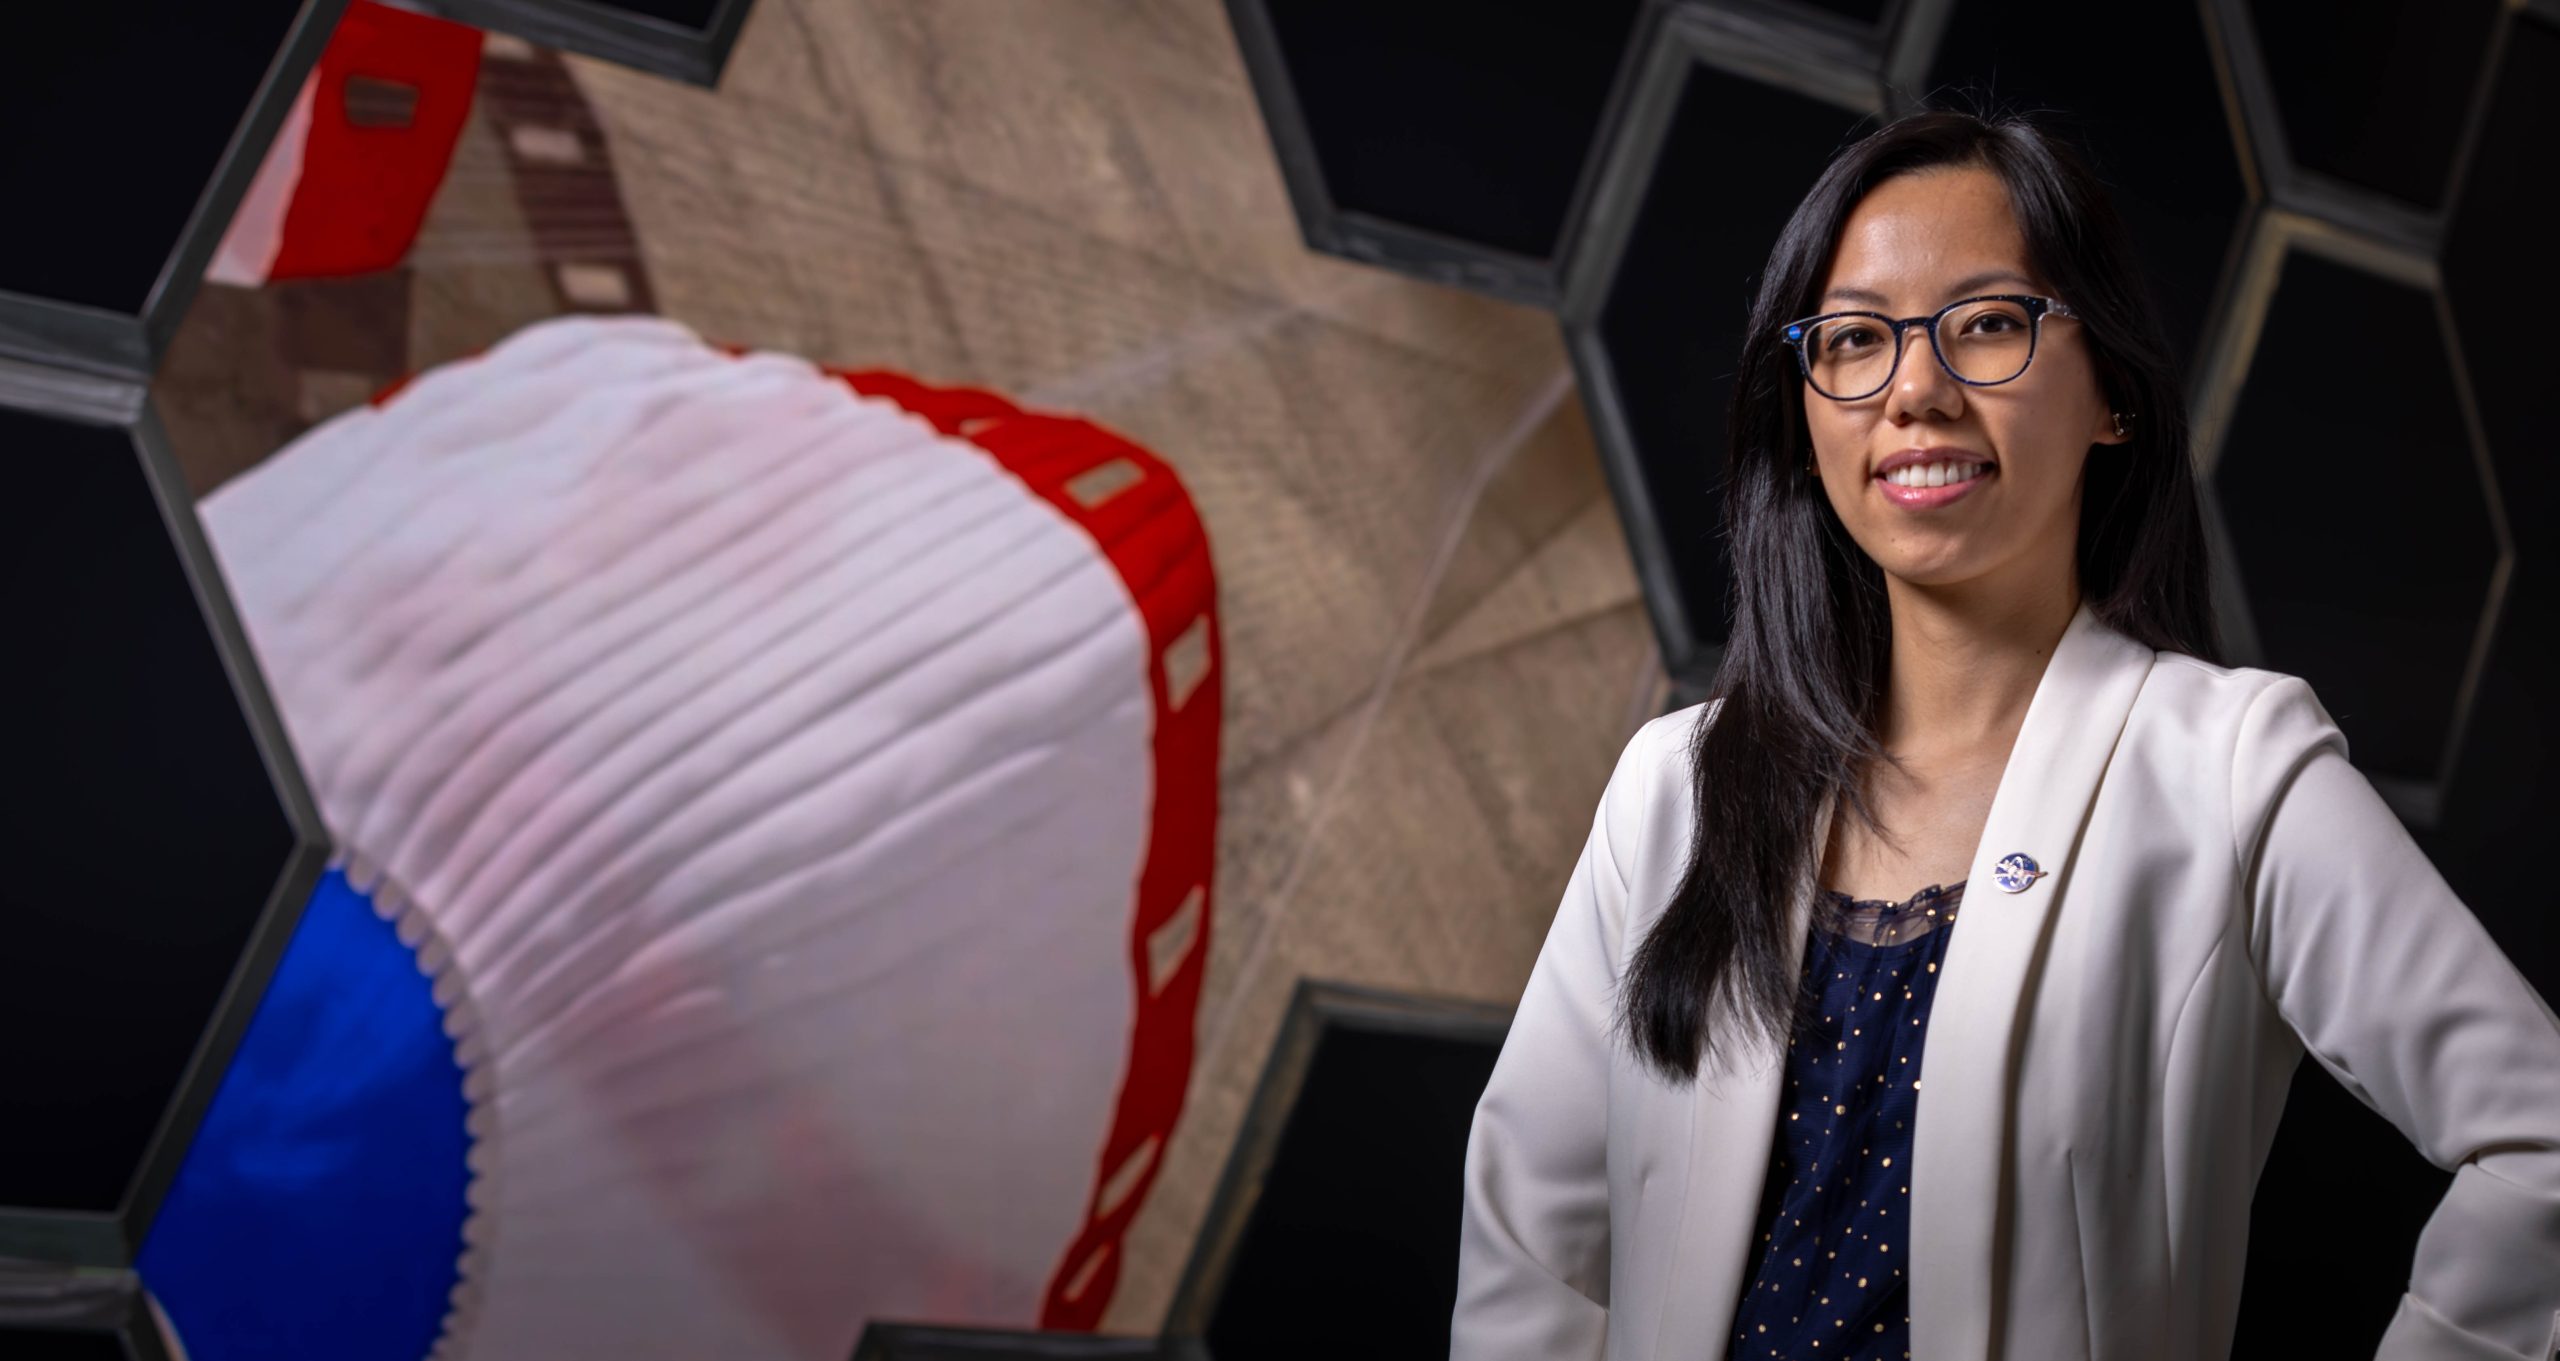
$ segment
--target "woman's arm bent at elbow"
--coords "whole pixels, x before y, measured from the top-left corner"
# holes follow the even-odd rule
[[[2346,755],[2343,738],[2303,681],[2287,677],[2262,694],[2242,728],[2236,807],[2267,810],[2251,873],[2252,950],[2271,999],[2314,1057],[2364,1102],[2392,1121],[2428,1159],[2456,1176],[2421,1236],[2407,1290],[2379,1351],[2382,1358],[2549,1358],[2560,1345],[2560,1020],[2507,959]]]

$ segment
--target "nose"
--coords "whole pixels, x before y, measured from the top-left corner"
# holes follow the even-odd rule
[[[1925,326],[1906,327],[1887,392],[1886,418],[1900,425],[1927,415],[1949,420],[1962,413],[1965,388],[1942,364]]]

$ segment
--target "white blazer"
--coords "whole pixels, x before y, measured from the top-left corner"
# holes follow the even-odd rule
[[[2547,1361],[2560,1353],[2560,1025],[2348,759],[2345,739],[2302,679],[2144,647],[2082,605],[2040,679],[1993,801],[1932,1009],[1910,1179],[1910,1353],[1921,1361],[2150,1361],[2228,1356],[2241,1288],[2249,1205],[2296,1065],[2305,1050],[2455,1179],[2427,1225],[2380,1357]],[[1687,749],[1704,704],[1653,720],[1628,745],[1609,783],[1476,1114],[1467,1153],[1452,1361],[1724,1357],[1750,1251],[1783,1079],[1782,1051],[1768,1047],[1678,1087],[1650,1075],[1607,1032],[1617,983],[1683,870],[1693,813]],[[2051,873],[2015,895],[1994,886],[1994,865],[2024,851]],[[1814,888],[1810,873],[1793,904],[1800,949]]]

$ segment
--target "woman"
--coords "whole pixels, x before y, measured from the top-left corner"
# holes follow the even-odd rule
[[[2206,1358],[2230,1351],[2251,1194],[2297,1062],[2306,1051],[2456,1176],[2426,1231],[2382,1356],[2546,1359],[2560,1351],[2560,1026],[2347,759],[2345,740],[2302,679],[2216,663],[2204,541],[2177,383],[2117,222],[2088,170],[2031,124],[1931,112],[1896,121],[1841,153],[1783,231],[1754,304],[1733,418],[1727,526],[1737,577],[1733,634],[1710,700],[1646,725],[1617,765],[1476,1115],[1467,1156],[1454,1358]]]

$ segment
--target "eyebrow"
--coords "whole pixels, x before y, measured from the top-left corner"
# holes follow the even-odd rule
[[[2019,284],[2032,288],[2038,285],[2012,269],[1999,268],[1978,273],[1959,281],[1950,288],[1948,295],[1952,298],[1962,298],[1992,284],[2004,282]],[[1853,287],[1834,287],[1821,296],[1823,302],[1842,301],[1883,308],[1887,300],[1883,295],[1872,290]]]

